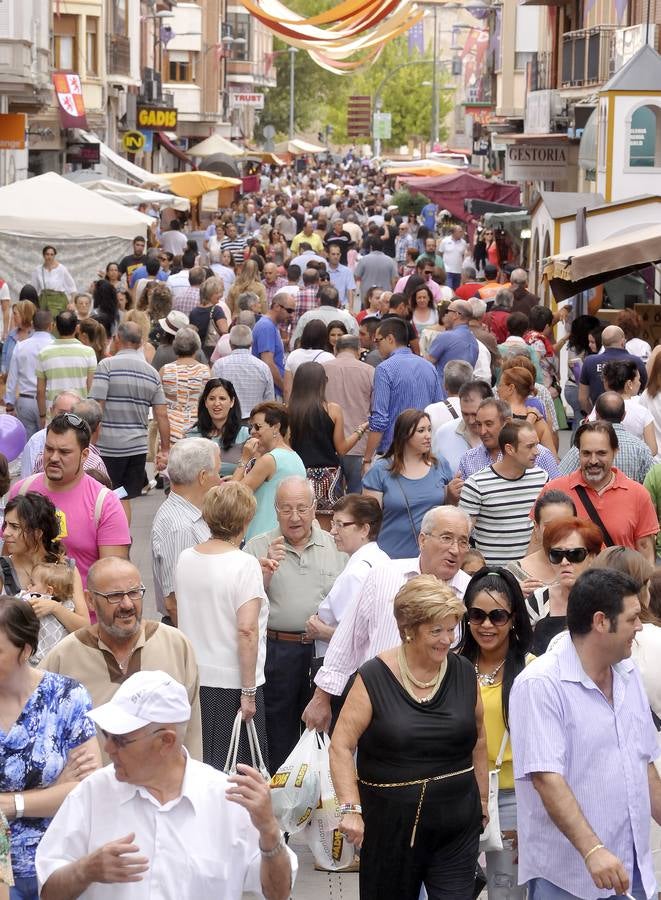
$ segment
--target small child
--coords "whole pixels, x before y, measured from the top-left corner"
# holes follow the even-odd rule
[[[486,561],[482,555],[478,550],[472,548],[467,551],[464,562],[461,568],[467,574],[472,577],[478,570],[486,565]]]
[[[69,610],[74,610],[73,593],[73,569],[65,563],[38,563],[32,571],[30,584],[27,591],[23,593],[23,598],[29,602],[32,599],[50,600]],[[37,651],[30,660],[31,664],[36,666],[47,654],[57,644],[69,633],[65,627],[59,620],[55,612],[50,612],[40,618],[40,627]]]

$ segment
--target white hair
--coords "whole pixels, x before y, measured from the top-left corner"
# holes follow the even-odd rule
[[[433,507],[427,511],[423,517],[421,524],[420,532],[426,534],[430,533],[434,526],[436,520],[439,515],[458,514],[464,518],[470,530],[472,526],[471,518],[464,510],[456,506],[450,505],[443,505],[441,506]]]
[[[311,503],[315,500],[315,495],[313,487],[310,481],[306,477],[292,475],[281,480],[276,490],[276,504],[282,491],[288,488],[298,489],[304,487],[309,491]]]
[[[209,439],[201,438],[191,438],[178,441],[173,445],[168,458],[167,470],[169,479],[173,485],[188,485],[194,482],[201,471],[212,471],[217,463],[216,452],[219,446]]]

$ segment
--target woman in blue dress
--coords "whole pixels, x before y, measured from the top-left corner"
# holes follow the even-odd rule
[[[93,705],[86,689],[73,679],[34,668],[28,663],[38,646],[39,620],[29,604],[21,599],[4,596],[0,598],[0,809],[10,823],[12,867],[15,884],[10,891],[10,900],[39,900],[34,861],[37,847],[52,818],[69,792],[89,773],[99,767],[101,760],[94,724],[86,715]]]
[[[378,538],[378,546],[393,559],[413,558],[419,556],[418,539],[423,516],[432,507],[457,503],[461,485],[459,481],[453,481],[453,474],[446,460],[442,458],[436,459],[431,453],[432,430],[429,416],[422,410],[410,409],[403,411],[396,420],[392,443],[384,457],[376,461],[363,478],[363,493],[375,497],[383,508],[383,522]]]

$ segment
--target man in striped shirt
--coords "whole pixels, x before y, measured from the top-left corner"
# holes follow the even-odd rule
[[[236,267],[242,265],[244,261],[244,255],[247,244],[246,239],[237,235],[237,226],[233,223],[226,225],[226,236],[220,243],[221,255],[224,250],[229,250]]]
[[[58,337],[51,343],[40,350],[37,356],[36,374],[37,378],[37,402],[41,428],[45,426],[47,408],[57,395],[65,391],[72,391],[84,399],[89,393],[97,364],[96,354],[93,349],[81,343],[75,336],[78,325],[78,318],[75,312],[65,310],[57,315],[55,321]]]
[[[530,900],[602,900],[605,896],[643,900],[657,895],[650,841],[650,818],[661,824],[661,781],[654,764],[660,752],[642,677],[630,657],[637,633],[641,631],[640,584],[626,574],[610,569],[591,569],[580,575],[570,593],[567,614],[568,632],[561,635],[552,649],[530,663],[516,679],[510,695],[509,713],[518,815],[518,883],[527,885]]]
[[[504,564],[509,561],[515,561],[525,556],[530,539],[533,524],[529,514],[540,492],[548,480],[548,474],[535,464],[538,453],[537,435],[533,427],[526,422],[509,422],[501,429],[498,440],[503,459],[467,478],[462,488],[458,505],[472,518],[475,545],[490,565]]]
[[[463,596],[470,577],[460,569],[469,546],[468,540],[471,526],[469,517],[455,506],[441,506],[430,509],[423,517],[419,539],[420,554],[418,558],[393,560],[377,568],[368,575],[358,600],[346,610],[330,641],[323,664],[314,679],[316,686],[315,692],[302,717],[308,727],[327,732],[332,717],[331,700],[341,696],[351,677],[363,663],[399,643],[400,638],[393,611],[394,598],[401,587],[414,577],[421,574],[432,574],[452,587],[459,598]]]

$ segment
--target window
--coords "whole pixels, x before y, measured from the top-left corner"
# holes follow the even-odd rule
[[[651,105],[644,105],[634,110],[631,116],[629,128],[629,167],[634,168],[661,168],[661,108]]]
[[[53,65],[55,70],[77,71],[77,16],[64,14],[54,16],[53,31]]]
[[[89,75],[98,75],[98,18],[88,16],[86,19],[86,73]]]
[[[234,39],[234,43],[230,44],[230,59],[239,60],[248,60],[252,59],[250,16],[246,13],[227,12],[227,23],[231,30],[229,32]]]
[[[170,51],[167,56],[167,64],[168,82],[189,83],[195,81],[195,63],[194,54],[189,51]]]
[[[111,0],[111,16],[112,34],[123,36],[127,34],[127,6],[128,0]]]

